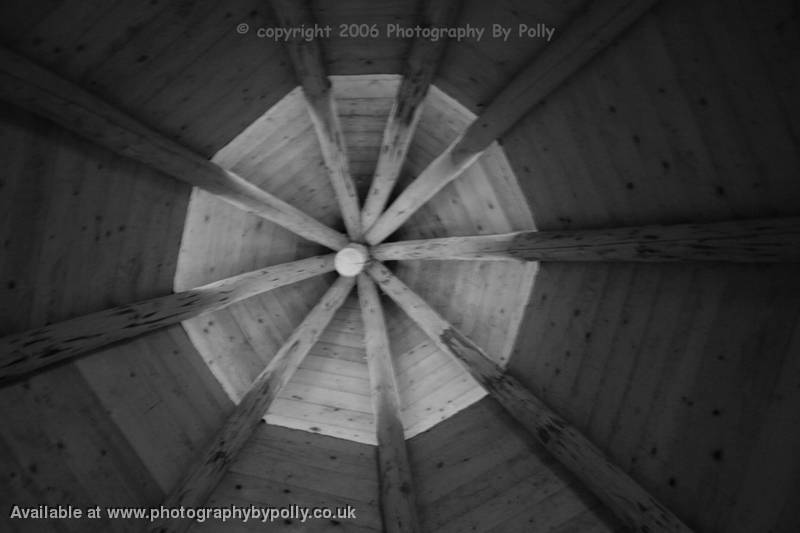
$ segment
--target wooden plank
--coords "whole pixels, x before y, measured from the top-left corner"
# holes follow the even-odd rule
[[[351,475],[358,476],[357,471],[361,470],[376,481],[370,484],[377,489],[377,473],[375,467],[375,450],[373,446],[366,446],[350,441],[316,434],[305,431],[299,431],[268,424],[260,426],[248,445],[251,452],[256,452],[267,461],[290,462],[334,470],[339,469]],[[374,500],[374,490],[369,499]]]
[[[400,400],[382,305],[375,284],[365,273],[358,275],[358,290],[364,325],[364,333],[372,395],[373,410],[375,414],[378,449],[378,465],[381,490],[380,502],[384,528],[389,533],[420,532],[416,509],[415,495],[408,458],[401,414]]]
[[[678,518],[656,500],[623,471],[610,462],[598,448],[537,398],[513,377],[504,373],[481,349],[452,326],[380,263],[375,262],[368,267],[367,271],[384,291],[427,333],[440,349],[457,359],[484,388],[530,433],[569,470],[580,479],[627,524],[636,529],[657,532],[691,531]]]
[[[500,137],[541,101],[607,46],[655,4],[657,0],[601,0],[590,3],[586,11],[576,18],[562,34],[539,54],[531,64],[514,77],[469,127],[463,135],[457,139],[416,178],[365,233],[366,242],[373,245],[383,241],[447,184],[454,180],[484,152],[494,140]]]
[[[485,150],[489,144],[511,128],[525,114],[602,51],[656,4],[658,0],[599,0],[589,4],[584,12],[575,18],[561,34],[538,55],[532,63],[513,78],[469,127],[467,131],[457,144],[456,152],[472,153]]]
[[[432,40],[418,37],[411,46],[401,84],[398,90],[392,110],[384,130],[380,153],[373,178],[362,212],[362,228],[368,228],[377,220],[384,208],[391,192],[399,177],[409,147],[422,111],[422,103],[426,96],[432,79],[436,71],[445,47],[446,39]],[[424,5],[421,26],[426,27],[448,27],[454,24],[461,2],[457,0],[428,0]]]
[[[374,498],[378,487],[374,481],[374,472],[361,468],[356,469],[351,465],[342,465],[337,461],[329,460],[327,465],[321,466],[298,461],[276,460],[268,454],[260,454],[260,449],[251,442],[247,447],[248,453],[243,453],[231,466],[228,472],[255,476],[262,479],[280,483],[290,483],[301,487],[305,486],[334,496],[345,495],[350,499],[363,502],[367,502]],[[303,448],[308,447],[306,443],[297,443]],[[273,502],[261,502],[265,504]]]
[[[199,356],[180,324],[170,327],[127,342],[109,347],[79,361],[75,364],[96,401],[108,415],[140,459],[143,467],[160,487],[161,494],[150,502],[155,503],[171,488],[194,457],[214,434],[234,407],[203,360]]]
[[[323,375],[328,375],[330,380],[335,380],[335,376],[339,376],[367,381],[368,380],[366,366],[363,362],[355,362],[347,360],[342,360],[320,355],[315,355],[313,348],[308,357],[304,362],[303,367],[311,371],[318,372]],[[336,381],[331,381],[331,386],[335,385]]]
[[[411,438],[420,433],[429,430],[440,423],[485,397],[487,392],[475,383],[474,379],[466,374],[459,379],[453,380],[448,384],[446,389],[440,390],[430,395],[422,401],[409,405],[403,412],[407,439]]]
[[[105,507],[134,506],[151,506],[161,493],[158,484],[135,448],[103,404],[94,395],[80,371],[73,365],[64,365],[52,372],[0,391],[0,416],[4,422],[0,440],[0,473],[4,477],[0,487],[4,509],[0,522],[0,530],[5,532],[56,531],[73,533],[87,526],[84,521],[58,520],[38,520],[33,524],[9,517],[10,506],[67,505],[82,508],[98,505]],[[100,532],[119,533],[135,531],[140,527],[135,520],[112,520],[103,516],[91,522]]]
[[[0,339],[0,382],[16,379],[44,368],[57,362],[76,357],[114,342],[132,338],[200,315],[218,310],[245,299],[276,288],[332,271],[334,254],[330,254],[270,267],[228,278],[190,290],[112,308],[42,327],[7,336]]]
[[[273,403],[265,418],[266,423],[302,430],[377,446],[373,414],[314,403],[284,398],[279,396]]]
[[[288,339],[238,404],[234,411],[192,468],[185,475],[162,504],[167,508],[196,507],[203,505],[255,429],[282,387],[286,385],[335,312],[347,297],[355,282],[352,278],[339,277],[336,281]],[[162,533],[186,531],[191,522],[186,520],[175,519],[156,522],[150,526],[150,530]]]
[[[272,221],[308,239],[337,250],[349,243],[345,236],[329,228],[303,212],[231,172],[224,169],[123,113],[69,81],[65,80],[6,49],[0,49],[0,98],[53,121],[62,126],[121,155],[137,160],[182,181],[207,190],[239,208]]]
[[[440,155],[407,187],[403,191],[391,205],[365,233],[365,241],[372,245],[382,242],[396,230],[422,206],[446,185],[458,177],[464,170],[475,162],[480,157],[481,152],[469,154],[463,153],[457,154],[453,152],[455,144],[452,144]]]
[[[285,43],[305,96],[310,116],[315,128],[323,156],[350,240],[357,241],[362,238],[361,217],[358,196],[355,184],[350,173],[347,151],[331,83],[327,75],[321,48],[318,39],[290,39]],[[289,0],[271,0],[272,7],[281,25],[286,28],[315,27],[315,22],[308,3]]]
[[[380,261],[418,259],[453,260],[591,261],[660,262],[683,261],[764,262],[800,262],[800,218],[761,219],[697,224],[659,225],[599,230],[543,231],[528,231],[494,235],[429,239],[380,244],[372,249],[372,256]]]
[[[293,520],[291,524],[281,519],[269,524],[257,523],[253,530],[274,530],[313,532],[337,530],[350,531],[381,531],[381,520],[376,497],[378,486],[374,446],[267,424],[260,424],[209,500],[208,506],[226,506],[230,504],[263,506],[267,504],[273,507],[294,505],[309,506],[341,507],[349,504],[357,507],[355,520],[341,520],[341,528],[338,520]],[[212,526],[208,531],[227,530],[234,522],[221,523],[209,520]]]
[[[320,405],[337,409],[359,412],[372,415],[372,411],[369,396],[362,395],[353,393],[349,391],[342,391],[321,386],[316,383],[309,385],[295,383],[293,378],[282,390],[279,396],[280,398],[293,400]],[[324,379],[322,383],[326,383]]]

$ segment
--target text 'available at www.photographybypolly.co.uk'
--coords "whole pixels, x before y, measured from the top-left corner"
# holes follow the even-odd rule
[[[222,522],[237,521],[244,523],[251,522],[272,522],[278,520],[294,520],[304,523],[309,520],[356,520],[355,508],[351,506],[335,507],[313,507],[297,505],[291,505],[279,507],[263,506],[241,506],[231,505],[223,507],[158,507],[148,508],[126,507],[104,507],[98,506],[86,507],[41,505],[32,507],[28,506],[12,505],[9,512],[8,517],[13,520],[22,520],[117,519],[129,520],[134,519],[154,521],[187,519],[201,523],[210,520]]]

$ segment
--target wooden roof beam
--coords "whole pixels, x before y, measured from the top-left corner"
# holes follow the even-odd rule
[[[43,370],[53,364],[77,357],[115,342],[130,339],[230,305],[276,288],[333,271],[334,267],[334,254],[277,265],[235,276],[190,290],[120,306],[0,338],[0,382],[9,382]]]
[[[375,414],[378,449],[378,462],[380,486],[380,504],[384,528],[387,533],[416,533],[420,531],[416,508],[415,496],[408,459],[403,424],[401,418],[400,400],[383,311],[378,292],[372,279],[363,272],[358,277],[358,293],[364,324],[366,352],[372,397],[373,410]]]
[[[392,190],[398,179],[422,111],[422,105],[437,69],[446,45],[446,39],[435,40],[419,38],[412,45],[406,62],[405,71],[386,125],[376,168],[362,212],[362,228],[369,228],[378,218],[385,207]],[[454,25],[461,5],[460,0],[427,0],[423,8],[421,25],[427,27],[446,27]]]
[[[308,315],[289,337],[267,366],[255,380],[217,434],[165,500],[163,506],[167,508],[192,507],[203,506],[259,423],[282,388],[286,385],[309,351],[317,341],[335,313],[344,302],[355,283],[355,278],[339,277]],[[184,519],[157,521],[150,526],[150,531],[162,533],[172,533],[185,531],[192,524],[192,520]]]
[[[775,218],[693,224],[657,225],[596,230],[546,231],[524,231],[505,234],[442,238],[386,243],[373,247],[372,256],[378,260],[513,260],[536,261],[614,261],[637,262],[711,261],[746,263],[800,262],[800,218]]]
[[[578,478],[625,523],[635,531],[664,532],[690,532],[689,528],[649,494],[622,470],[605,457],[603,453],[576,429],[555,413],[518,381],[489,359],[483,350],[457,330],[408,287],[380,263],[374,262],[366,269],[383,291],[392,298],[433,341],[437,347],[454,358],[533,436],[570,471]]]
[[[241,209],[280,225],[302,237],[336,250],[348,245],[347,237],[237,175],[222,168],[163,135],[151,129],[76,85],[44,69],[0,46],[0,98],[50,120],[79,135],[124,156],[129,157],[194,186],[200,187]]]
[[[350,239],[357,242],[362,239],[361,215],[356,187],[349,170],[348,155],[330,80],[327,75],[321,48],[317,39],[298,39],[289,39],[286,44],[293,65],[307,102],[308,110],[316,131],[323,157],[328,170],[331,183]],[[315,22],[307,1],[289,0],[271,0],[272,7],[281,25],[285,27],[313,27]]]
[[[423,205],[479,158],[492,142],[501,136],[560,85],[619,36],[655,4],[658,0],[596,0],[588,3],[587,10],[576,18],[559,37],[550,44],[502,90],[474,122],[405,189],[392,204],[365,233],[366,242],[373,245],[381,242],[394,232]]]

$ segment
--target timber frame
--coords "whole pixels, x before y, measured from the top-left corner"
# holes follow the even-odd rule
[[[520,424],[630,526],[640,531],[690,531],[687,527],[574,428],[516,380],[491,361],[486,354],[394,276],[380,261],[420,259],[559,261],[683,261],[800,262],[800,218],[561,232],[535,232],[384,243],[412,214],[480,157],[485,149],[652,7],[656,0],[599,0],[573,22],[569,29],[507,85],[459,139],[449,145],[385,211],[419,117],[420,107],[443,53],[443,45],[415,42],[384,135],[380,159],[365,205],[361,209],[348,168],[347,151],[319,45],[291,43],[288,48],[314,124],[347,232],[346,236],[133,119],[75,85],[6,50],[0,50],[0,96],[101,145],[203,189],[244,210],[267,219],[303,237],[338,251],[351,242],[367,241],[373,261],[359,278],[339,278],[261,373],[210,444],[163,504],[202,506],[248,437],[356,283],[364,320],[374,410],[376,414],[382,515],[386,532],[419,531],[393,367],[377,285],[415,321],[441,349],[459,361]],[[7,382],[47,370],[51,364],[82,356],[109,344],[139,336],[282,286],[334,270],[332,256],[322,256],[267,268],[186,291],[110,309],[0,339],[0,380]],[[284,0],[271,1],[280,21],[293,25],[313,23],[307,4]],[[422,20],[439,24],[454,20],[460,4],[454,0],[428,0]],[[153,531],[184,531],[189,525],[185,520],[154,524]]]

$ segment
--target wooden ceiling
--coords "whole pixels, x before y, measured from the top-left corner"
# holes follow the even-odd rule
[[[682,264],[612,262],[569,253],[559,262],[402,261],[391,265],[395,274],[487,354],[695,531],[794,531],[800,528],[797,500],[800,428],[797,379],[800,294],[793,264],[738,265],[682,259]],[[798,25],[795,3],[663,0],[551,92],[501,135],[463,175],[437,192],[390,240],[542,230],[558,231],[799,216],[800,204]],[[156,507],[172,492],[235,411],[235,403],[331,284],[330,274],[273,290],[206,315],[118,342],[0,389],[0,502]],[[8,171],[0,181],[0,333],[9,335],[194,287],[245,272],[325,253],[320,246],[110,149],[3,101],[0,149]],[[0,33],[6,47],[105,101],[171,139],[341,231],[344,227],[311,122],[305,118],[292,60],[282,44],[234,33],[236,23],[273,27],[278,21],[265,2],[51,2],[43,0],[0,4]],[[569,473],[552,473],[549,455],[501,418],[512,400],[483,392],[401,309],[384,300],[422,529],[614,531],[620,524]],[[374,435],[358,303],[351,298],[344,303],[235,462],[229,465],[210,501],[357,505],[364,518],[352,528],[381,530],[376,471]],[[537,39],[488,40],[448,44],[425,105],[397,190],[409,186],[469,122],[470,113],[483,113],[517,74],[554,48]],[[352,175],[363,200],[410,42],[381,39],[367,42],[337,38],[325,43],[325,68],[333,79]],[[463,1],[460,23],[541,21],[561,29],[585,12],[586,2]],[[312,2],[312,14],[320,23],[416,21],[418,2],[350,0],[336,3]],[[4,508],[0,523],[8,531],[85,531],[86,523],[12,521]],[[139,530],[139,522],[103,520],[91,526],[111,531]],[[786,235],[774,242],[796,261],[797,239]],[[332,437],[305,432],[325,422]],[[296,457],[298,445],[309,451],[311,462]],[[732,258],[712,245],[709,257]],[[342,475],[355,496],[343,497]]]
[[[266,415],[267,422],[376,445],[376,438],[365,355],[363,326],[357,301],[353,298],[341,309]],[[343,225],[301,89],[293,90],[213,156],[212,160],[341,231]],[[329,281],[312,279],[252,298],[211,314],[184,321],[184,328],[232,400],[236,402],[321,294]],[[536,268],[523,262],[470,263],[446,261],[433,263],[405,262],[398,269],[401,278],[444,310],[447,317],[504,363],[508,360]],[[196,188],[190,201],[175,279],[175,290],[183,290],[255,269],[323,253],[323,248],[308,242],[274,224],[237,209]],[[501,149],[495,146],[458,181],[441,192],[403,228],[400,238],[493,233],[533,229],[533,221],[515,177]],[[388,314],[406,437],[414,437],[484,396],[484,392],[460,366],[435,347],[399,309],[393,307]],[[395,75],[332,76],[351,168],[361,199],[366,196],[379,154],[384,129],[401,78]],[[415,175],[467,127],[475,115],[433,86],[427,96],[405,167],[406,176]]]

